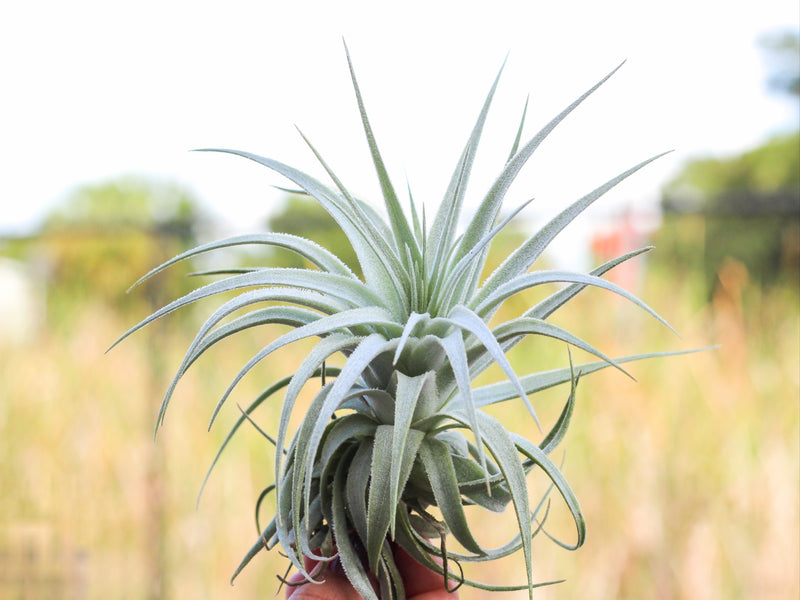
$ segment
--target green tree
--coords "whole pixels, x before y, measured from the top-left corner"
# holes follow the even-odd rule
[[[89,302],[101,301],[116,310],[127,311],[132,309],[141,315],[143,294],[130,295],[125,292],[139,277],[167,258],[195,244],[195,230],[200,218],[199,204],[191,193],[176,183],[130,177],[79,187],[67,196],[47,217],[31,251],[36,253],[48,267],[49,313],[56,321],[68,320],[75,309]],[[168,285],[149,286],[144,297],[154,304],[188,291],[192,284],[184,278],[170,278]],[[187,272],[188,266],[178,264],[177,269]]]
[[[685,272],[693,256],[703,256],[702,268],[707,290],[711,291],[716,284],[719,268],[731,258],[745,267],[751,277],[764,285],[788,277],[794,285],[800,272],[800,131],[776,136],[757,148],[735,157],[694,159],[663,189],[662,204],[666,219],[656,241],[668,250],[662,257],[671,257],[676,273]],[[800,91],[800,32],[794,29],[770,32],[759,41],[769,74],[766,83],[768,89],[786,96],[796,107]]]
[[[701,210],[706,212],[751,214],[786,211],[792,206],[775,206],[776,201],[790,202],[800,185],[800,131],[777,136],[753,150],[734,157],[698,159],[689,162],[679,174],[664,188],[664,200],[668,208]]]
[[[269,230],[301,235],[319,244],[339,256],[357,275],[361,276],[361,270],[354,250],[347,237],[329,214],[314,200],[306,196],[294,194],[288,196],[282,210],[270,217],[267,223]],[[270,262],[276,266],[293,267],[306,267],[309,265],[299,255],[274,249]]]
[[[726,259],[734,259],[746,267],[751,277],[763,284],[770,284],[783,277],[796,277],[800,267],[800,131],[774,138],[758,148],[740,155],[722,159],[712,158],[691,161],[663,190],[662,205],[665,215],[665,225],[659,235],[662,245],[669,247],[681,234],[680,229],[691,229],[701,236],[696,245],[702,245],[704,260],[705,279],[709,290],[715,285],[717,273]],[[689,228],[685,217],[688,213],[702,217],[702,222]],[[676,247],[675,260],[682,262],[684,258]]]

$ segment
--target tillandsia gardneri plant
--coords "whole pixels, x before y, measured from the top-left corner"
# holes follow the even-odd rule
[[[220,293],[242,291],[218,307],[199,330],[165,395],[158,418],[157,430],[179,380],[203,353],[230,334],[275,323],[293,327],[257,352],[235,377],[213,411],[211,424],[241,378],[277,350],[301,339],[319,338],[293,373],[273,383],[242,412],[219,452],[261,404],[283,394],[283,402],[275,436],[259,429],[275,448],[274,479],[257,501],[256,518],[265,495],[275,494],[276,509],[233,577],[261,550],[279,546],[309,583],[319,581],[332,560],[339,561],[352,585],[366,599],[406,598],[392,550],[398,546],[419,562],[444,576],[445,586],[465,584],[492,591],[537,588],[532,572],[532,540],[540,531],[569,550],[583,545],[586,529],[577,498],[550,455],[563,438],[572,417],[578,378],[609,366],[624,372],[623,363],[668,353],[644,354],[615,359],[546,319],[589,285],[620,295],[664,323],[663,319],[639,299],[601,276],[612,268],[643,253],[648,247],[619,257],[586,274],[560,270],[529,270],[555,236],[595,200],[657,157],[643,161],[577,200],[514,250],[488,278],[481,279],[491,242],[527,203],[500,219],[503,197],[527,160],[555,127],[614,73],[609,74],[554,118],[526,144],[520,145],[525,110],[507,162],[463,231],[457,232],[471,168],[496,86],[495,80],[459,159],[440,207],[430,223],[410,198],[410,219],[404,212],[378,150],[348,53],[347,57],[361,119],[381,188],[388,221],[347,189],[307,139],[303,137],[334,184],[330,186],[284,163],[245,152],[218,150],[251,159],[288,178],[306,194],[318,201],[349,237],[363,272],[363,280],[331,252],[303,237],[276,232],[239,236],[199,246],[172,259],[144,276],[143,280],[182,260],[218,249],[250,244],[276,246],[302,255],[313,267],[297,269],[261,268],[214,271],[227,276],[201,287],[152,314],[117,340],[178,309]],[[531,395],[562,383],[570,387],[561,415],[537,443],[510,431],[483,409],[489,405],[519,399],[539,426]],[[505,354],[527,336],[547,336],[596,356],[594,362],[517,376]],[[570,512],[577,534],[572,544],[557,540],[542,527],[549,507],[548,494],[535,502],[530,498],[525,476],[534,469],[544,473]],[[520,532],[500,548],[486,548],[477,540],[464,508],[473,505],[494,512],[513,510]],[[517,585],[488,585],[465,578],[461,563],[494,560],[522,550],[528,580]],[[561,284],[552,295],[504,323],[489,325],[505,301],[524,290],[547,284]],[[301,390],[310,385],[318,389],[295,433],[288,426]],[[496,362],[508,379],[473,389],[472,380]],[[451,536],[462,546],[457,552],[446,545]],[[314,569],[306,570],[304,556],[318,562]],[[345,358],[341,367],[331,365],[337,354]]]

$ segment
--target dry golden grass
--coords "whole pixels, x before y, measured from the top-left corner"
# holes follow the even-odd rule
[[[750,287],[733,272],[708,306],[692,300],[686,283],[657,273],[648,280],[640,294],[680,330],[683,341],[621,304],[616,319],[600,318],[617,300],[590,291],[554,319],[611,354],[723,344],[715,351],[634,365],[635,384],[618,373],[604,372],[582,380],[573,426],[563,446],[567,454],[564,469],[585,510],[589,531],[586,545],[575,554],[560,550],[542,537],[534,546],[535,572],[539,580],[566,578],[566,583],[537,591],[536,598],[636,599],[768,599],[797,597],[800,557],[798,401],[800,385],[798,294],[794,285],[764,291]],[[34,576],[35,564],[22,560],[38,552],[47,564],[74,558],[68,569],[91,599],[171,598],[273,598],[285,561],[274,552],[257,558],[231,588],[227,579],[254,538],[253,505],[261,487],[271,482],[272,449],[249,427],[224,455],[196,512],[193,505],[205,471],[238,410],[278,375],[293,371],[292,352],[281,353],[245,379],[210,435],[205,433],[211,409],[232,376],[260,343],[258,333],[225,344],[200,360],[181,384],[156,444],[151,439],[157,403],[189,340],[182,328],[144,331],[105,356],[104,349],[130,324],[103,305],[88,305],[57,333],[43,333],[26,345],[0,348],[0,551],[7,567],[0,567],[0,599],[15,598],[3,570]],[[513,355],[518,369],[548,367],[566,360],[562,345],[523,346]],[[501,567],[466,565],[468,576],[489,581],[525,580],[518,556]],[[511,404],[495,410],[519,431],[534,436],[535,429],[523,410]],[[538,398],[541,415],[553,417],[566,396],[556,389]],[[475,530],[488,542],[502,542],[502,526],[485,520]],[[553,533],[572,540],[556,500],[550,522]],[[277,410],[266,405],[257,412],[259,423],[273,432]],[[484,593],[461,589],[461,600],[486,598]],[[509,593],[503,599],[528,597]]]

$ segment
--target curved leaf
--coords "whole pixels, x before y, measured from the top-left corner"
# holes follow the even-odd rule
[[[456,474],[448,446],[435,438],[427,437],[420,446],[419,453],[430,483],[437,505],[443,516],[445,522],[454,536],[467,550],[480,555],[485,555],[486,551],[475,539],[470,528],[464,512]]]
[[[308,139],[300,132],[302,137],[345,198],[349,201],[350,205],[357,208],[354,212],[358,214],[360,228],[368,242],[373,245],[378,255],[382,257],[384,265],[389,275],[389,281],[394,289],[397,305],[404,308],[407,303],[407,297],[408,291],[405,285],[407,277],[397,250],[389,245],[386,238],[380,235],[378,229],[385,229],[380,226],[376,227],[374,220],[361,213],[362,203],[360,203],[352,196]],[[391,235],[388,239],[392,239]]]
[[[393,351],[397,340],[386,341],[384,337],[377,333],[366,337],[355,347],[332,386],[331,390],[321,409],[319,418],[312,431],[308,444],[308,455],[306,467],[309,471],[313,469],[313,461],[322,438],[327,422],[349,391],[362,376],[364,371],[378,355]],[[310,480],[306,480],[305,494],[307,499],[310,495]]]
[[[511,383],[516,387],[520,397],[540,430],[542,429],[535,411],[517,377],[497,339],[477,314],[463,306],[455,306],[447,319],[457,326],[474,335],[480,342],[503,370]]]
[[[556,236],[583,211],[608,191],[627,178],[650,163],[667,153],[661,153],[642,162],[630,169],[618,175],[580,199],[565,209],[538,231],[506,258],[503,262],[490,276],[485,282],[475,298],[475,302],[480,302],[503,284],[509,282],[522,273],[526,272]]]
[[[264,390],[244,411],[245,415],[240,416],[229,431],[213,459],[211,464],[208,469],[200,488],[196,504],[199,507],[200,500],[211,474],[223,452],[230,442],[235,434],[246,419],[246,415],[248,416],[265,401],[286,387],[291,382],[291,376],[287,376],[276,382]],[[326,367],[325,372],[330,375],[338,375],[339,369],[335,367]],[[319,377],[322,373],[322,369],[315,372],[313,376]]]
[[[565,549],[574,550],[581,546],[585,542],[586,528],[585,521],[577,499],[569,484],[558,468],[539,447],[523,437],[512,432],[511,436],[516,446],[520,451],[544,470],[564,499],[569,509],[577,530],[577,541],[574,545],[561,544]]]
[[[316,336],[325,336],[340,330],[355,326],[374,325],[382,327],[395,328],[399,331],[399,326],[392,320],[391,316],[385,309],[374,307],[366,307],[353,309],[324,317],[308,324],[290,331],[276,339],[261,350],[248,361],[235,377],[224,393],[213,412],[209,428],[212,426],[221,408],[236,386],[250,370],[271,353],[282,347],[305,338]]]
[[[492,227],[501,207],[506,192],[524,165],[541,143],[557,125],[617,71],[623,65],[619,66],[601,80],[555,117],[526,144],[507,164],[475,212],[481,217],[472,221],[463,236],[455,258],[459,258],[468,252]]]
[[[391,463],[390,474],[390,486],[389,497],[391,511],[387,511],[391,515],[395,514],[394,508],[399,501],[403,486],[410,473],[410,469],[417,451],[421,438],[421,432],[411,432],[411,426],[415,416],[418,402],[427,383],[435,385],[435,376],[431,371],[418,376],[409,377],[402,373],[398,372],[398,379],[395,397],[395,410],[391,454],[394,458]],[[394,536],[394,519],[392,519],[392,536]]]
[[[656,319],[677,335],[676,331],[659,315],[645,303],[629,292],[617,285],[599,277],[585,274],[566,271],[544,270],[521,275],[499,287],[474,309],[475,313],[482,316],[491,314],[493,310],[513,295],[542,284],[551,283],[575,283],[602,288],[613,292],[631,301]]]
[[[571,284],[548,297],[526,311],[522,316],[546,319],[578,293],[588,286],[580,284]],[[653,247],[649,246],[625,254],[603,264],[588,273],[598,278],[613,268],[627,261],[653,249]]]
[[[572,377],[571,369],[567,367],[532,374],[520,377],[519,381],[529,395],[570,381]],[[473,389],[475,404],[479,408],[519,397],[516,387],[507,382],[499,382]],[[711,348],[703,348],[682,351],[647,353],[615,358],[615,362],[620,364],[653,358],[659,358],[689,354],[706,350]],[[575,372],[582,377],[611,366],[607,361],[597,361],[579,365],[574,368]]]
[[[278,161],[246,152],[228,149],[204,149],[200,151],[211,151],[232,154],[252,160],[290,179],[321,204],[343,230],[351,243],[355,251],[367,282],[370,286],[383,291],[384,296],[390,303],[393,298],[393,286],[390,274],[387,270],[387,257],[379,254],[363,231],[366,220],[358,218],[358,206],[353,206],[346,203],[332,190],[314,178],[296,169]]]
[[[286,324],[296,326],[302,326],[320,318],[319,314],[302,308],[278,306],[254,311],[232,321],[209,334],[208,332],[217,322],[225,317],[230,311],[221,309],[209,318],[201,329],[188,349],[169,386],[160,406],[156,427],[160,426],[163,422],[168,405],[180,380],[195,361],[207,350],[219,341],[235,333],[254,326],[269,324]],[[233,310],[239,309],[238,305]]]
[[[496,327],[492,332],[500,343],[506,339],[529,335],[542,335],[563,341],[592,354],[604,360],[625,374],[633,379],[631,375],[615,361],[591,345],[562,328],[545,321],[531,318],[519,317]]]
[[[286,392],[282,406],[276,438],[275,471],[276,493],[278,497],[282,498],[283,487],[282,482],[283,456],[290,417],[299,393],[316,370],[332,355],[338,352],[351,349],[359,343],[360,338],[334,334],[318,343],[303,361],[291,379]],[[289,532],[288,528],[289,524],[279,511],[278,516],[278,531],[282,547],[286,548]]]
[[[532,572],[532,530],[531,515],[525,473],[516,446],[509,433],[497,420],[480,411],[478,413],[486,445],[504,476],[509,487],[520,531],[530,597],[532,598],[533,581]],[[467,421],[458,413],[450,413],[451,417],[466,425]]]
[[[359,594],[366,600],[378,600],[368,576],[350,539],[348,521],[345,511],[345,474],[348,466],[343,461],[339,465],[336,472],[333,488],[333,521],[332,525],[341,563],[350,582]]]
[[[280,247],[291,251],[303,257],[322,270],[353,278],[355,276],[346,264],[334,254],[318,244],[303,237],[281,232],[268,232],[266,233],[238,235],[215,241],[197,246],[176,256],[153,269],[139,279],[130,287],[129,291],[154,275],[179,262],[214,250],[242,245],[266,245]]]
[[[127,331],[111,345],[110,350],[131,334],[163,316],[199,300],[221,293],[250,287],[267,286],[282,286],[311,290],[343,300],[355,307],[385,306],[381,299],[363,283],[340,275],[305,269],[267,268],[229,277],[225,279],[207,284],[174,301],[163,307]]]

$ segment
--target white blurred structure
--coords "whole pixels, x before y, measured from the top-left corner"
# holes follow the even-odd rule
[[[20,344],[32,339],[36,334],[44,321],[45,311],[45,304],[44,293],[40,284],[38,284],[28,268],[20,262],[6,258],[0,257],[0,344]]]

